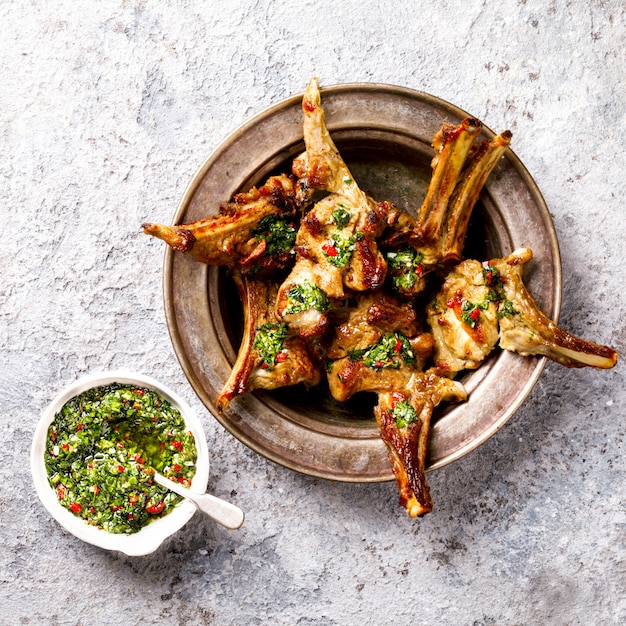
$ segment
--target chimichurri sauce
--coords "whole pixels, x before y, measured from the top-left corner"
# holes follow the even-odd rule
[[[179,411],[157,393],[149,389],[113,383],[109,385],[93,388],[69,400],[56,415],[48,431],[45,459],[49,482],[62,505],[88,523],[111,533],[135,533],[152,520],[167,514],[182,498],[157,484],[153,480],[154,470],[188,487],[195,472],[197,453],[193,434],[186,429],[184,420]]]

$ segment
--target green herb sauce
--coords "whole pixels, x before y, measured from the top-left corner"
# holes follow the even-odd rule
[[[351,217],[351,214],[342,204],[338,203],[337,206],[338,208],[333,211],[331,215],[332,219],[334,223],[338,229],[343,229],[348,223]]]
[[[396,403],[391,410],[391,414],[395,420],[396,425],[399,429],[406,428],[411,424],[417,421],[417,414],[413,406],[408,401],[404,400]]]
[[[386,368],[399,369],[403,364],[410,365],[415,362],[415,355],[407,338],[403,333],[397,331],[393,333],[388,333],[382,336],[377,343],[363,349],[351,350],[347,354],[352,361],[357,361],[362,360],[365,366],[378,371]]]
[[[462,306],[461,320],[472,328],[476,327],[480,318],[480,311],[486,310],[489,306],[489,300],[485,299],[483,302],[475,303],[466,300]]]
[[[423,255],[412,247],[408,247],[398,251],[388,252],[386,256],[389,269],[392,276],[392,284],[395,289],[401,292],[409,291],[415,284],[424,271],[422,265]]]
[[[56,492],[60,504],[88,523],[111,533],[128,534],[136,532],[154,519],[170,512],[183,498],[154,483],[154,470],[188,487],[195,472],[197,452],[193,435],[187,430],[182,415],[168,401],[152,390],[113,383],[109,385],[91,389],[69,400],[56,415],[48,431],[45,460],[49,483]]]
[[[358,232],[353,236],[347,235],[339,231],[335,231],[331,236],[331,241],[324,244],[322,249],[327,260],[336,267],[341,268],[347,266],[355,248],[356,241],[362,238],[363,234]]]
[[[284,361],[286,357],[286,352],[282,350],[284,342],[288,335],[288,328],[286,323],[267,323],[256,329],[256,332],[252,347],[257,350],[262,361],[262,366],[267,369],[271,369],[275,366],[276,362]]]
[[[257,240],[265,240],[266,244],[266,251],[268,255],[274,257],[291,252],[295,244],[296,236],[296,230],[291,223],[274,215],[270,215],[263,218],[259,223],[253,234]]]
[[[494,302],[499,303],[497,318],[500,319],[509,315],[513,315],[517,313],[511,301],[505,297],[504,284],[502,279],[497,269],[496,269],[487,262],[484,262],[482,271],[484,284],[489,287],[488,300]]]
[[[308,281],[304,280],[303,282],[291,286],[287,293],[287,305],[285,313],[290,314],[298,313],[312,309],[312,308],[321,313],[326,312],[330,307],[330,303],[327,296],[319,287]]]

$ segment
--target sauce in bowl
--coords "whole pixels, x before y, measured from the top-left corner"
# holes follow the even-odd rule
[[[180,411],[167,400],[151,389],[137,386],[113,383],[89,389],[67,401],[56,415],[48,428],[45,453],[45,464],[49,483],[55,492],[60,504],[87,523],[110,533],[133,534],[152,521],[167,514],[181,501],[181,497],[156,484],[153,479],[154,470],[188,487],[196,471],[197,451],[193,434],[187,429]]]

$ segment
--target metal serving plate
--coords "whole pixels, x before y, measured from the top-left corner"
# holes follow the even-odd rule
[[[394,479],[387,453],[372,415],[374,398],[363,393],[344,404],[336,403],[322,387],[308,391],[300,387],[248,394],[233,401],[223,415],[217,412],[214,401],[229,375],[237,354],[242,306],[223,270],[206,266],[168,248],[164,260],[164,297],[167,322],[175,352],[192,387],[215,418],[236,438],[268,459],[308,475],[349,482],[374,482]],[[414,213],[421,203],[431,174],[432,140],[444,121],[457,123],[470,114],[433,96],[405,88],[379,84],[346,84],[321,89],[327,124],[335,142],[360,186],[376,200],[386,199]],[[535,257],[524,280],[540,307],[551,319],[558,319],[562,286],[559,248],[552,220],[539,190],[521,161],[509,150],[493,171],[476,206],[466,245],[466,255],[483,260],[507,254],[521,246],[532,248]],[[220,204],[234,195],[264,181],[271,173],[290,172],[292,159],[303,151],[301,94],[268,108],[237,129],[209,156],[191,182],[173,218],[173,224],[189,223],[216,212]],[[428,470],[438,468],[457,459],[480,445],[502,427],[528,395],[544,368],[544,358],[523,357],[498,350],[477,370],[461,377],[469,393],[469,402],[438,407],[431,428]],[[482,135],[492,137],[494,133],[485,127]]]

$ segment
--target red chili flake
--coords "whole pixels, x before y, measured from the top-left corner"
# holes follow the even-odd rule
[[[121,473],[122,472],[124,472],[124,467],[122,465],[118,465],[117,467],[117,471]]]
[[[93,469],[94,466],[92,462],[89,462],[87,466],[89,470],[90,469]]]
[[[50,437],[50,438],[52,441],[56,441],[57,433],[57,431],[52,431]]]
[[[285,352],[278,352],[276,356],[276,361],[279,362],[283,362],[285,361],[287,357],[287,353]]]
[[[493,281],[493,273],[492,271],[489,271],[485,272],[485,279],[488,285],[491,285]]]
[[[127,517],[128,520],[131,521],[134,519],[133,514],[131,513],[129,513]]]
[[[95,512],[95,508],[93,507],[91,507],[88,509],[91,514],[94,514]]]
[[[148,513],[153,514],[158,514],[162,512],[165,506],[163,501],[162,501],[157,504],[150,505],[150,506],[146,509]]]
[[[417,266],[416,270],[417,274],[421,276],[423,273],[423,267],[421,264]]]
[[[475,309],[471,312],[470,317],[474,320],[478,320],[480,316],[480,311],[479,309]]]
[[[57,493],[58,497],[60,500],[64,499],[65,495],[65,488],[63,485],[59,485],[57,488]]]
[[[263,362],[261,365],[262,369],[268,369],[269,366],[268,365],[266,362]]]
[[[322,249],[328,256],[333,257],[337,256],[338,255],[338,251],[334,244],[330,243],[327,243],[323,244]]]
[[[176,464],[173,468],[174,471],[176,472],[180,472],[182,468],[181,467],[179,464]]]
[[[171,445],[176,449],[180,451],[182,450],[183,446],[182,442],[177,440],[174,440]]]
[[[81,423],[80,423],[78,424],[77,425],[77,431],[82,431],[84,427],[85,426]]]
[[[402,350],[403,346],[403,344],[402,340],[398,338],[394,347],[394,351],[397,353],[398,353]]]
[[[137,395],[142,396],[143,396],[145,392],[141,389],[136,389],[135,392]]]
[[[314,112],[317,108],[315,103],[305,99],[302,104],[303,108],[306,112]]]
[[[112,509],[113,512],[118,511],[121,507],[118,505],[112,505],[111,509]]]
[[[97,495],[98,493],[99,495],[100,490],[99,486],[96,484],[94,484],[93,487],[93,493]]]
[[[391,405],[391,410],[395,409],[396,405],[400,402],[406,401],[406,395],[402,393],[398,392],[392,392],[391,397],[392,400]]]
[[[453,308],[454,307],[456,303],[456,299],[454,298],[450,298],[446,303],[449,308]]]
[[[79,513],[82,509],[82,507],[79,503],[75,502],[70,505],[70,509],[75,513]]]
[[[383,362],[381,361],[379,361],[374,364],[374,367],[381,368],[383,366]]]
[[[69,444],[65,443],[60,447],[65,450],[69,450]]]

